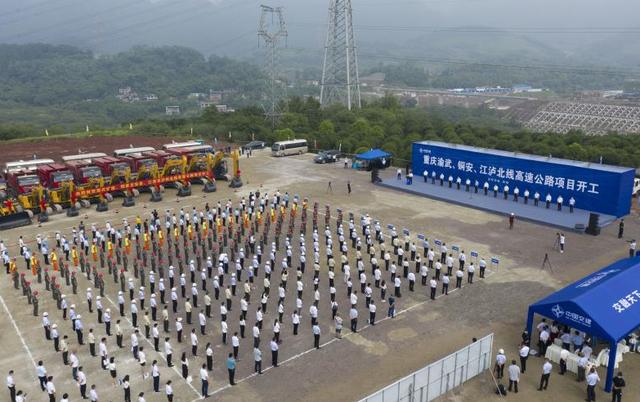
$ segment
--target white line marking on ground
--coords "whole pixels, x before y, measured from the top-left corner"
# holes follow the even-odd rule
[[[36,362],[19,329],[2,296],[0,296],[0,301],[2,304],[5,311],[8,315],[11,322],[14,328],[17,333],[20,340],[30,359],[34,367],[34,368],[38,368]]]
[[[159,352],[155,352],[154,346],[150,340],[143,336],[139,337],[149,344],[154,352],[160,356],[160,358],[166,362],[166,358],[163,353]],[[200,392],[189,382],[185,381],[185,382],[199,397],[193,400],[202,399]],[[104,297],[119,311],[119,306],[113,302],[109,296]],[[177,373],[180,378],[182,378],[182,374],[176,367],[176,365],[174,365],[170,368]],[[126,314],[123,318],[130,324],[133,329],[133,325]]]
[[[421,301],[395,313],[396,316],[406,313],[431,301],[432,301],[429,297],[428,299]],[[317,349],[311,348],[288,358],[279,363],[279,367],[287,363],[297,359]],[[233,387],[228,384],[209,393],[209,397]],[[253,373],[245,377],[236,381],[236,385],[257,376],[257,373]],[[319,346],[322,348],[339,340],[341,340],[335,337]],[[364,330],[372,326],[370,323],[358,328],[358,334]],[[479,280],[485,279],[496,272],[487,269],[486,272],[485,278],[479,278]],[[389,320],[391,317],[386,316],[376,321],[376,324]],[[261,371],[264,373],[276,367],[270,365]],[[341,338],[345,338],[355,334],[352,332],[347,332]],[[441,294],[435,297],[436,300],[447,295],[445,294]],[[460,288],[453,288],[448,293],[452,293],[458,290]],[[197,398],[190,402],[194,402],[201,398]],[[466,287],[464,284],[460,289]]]

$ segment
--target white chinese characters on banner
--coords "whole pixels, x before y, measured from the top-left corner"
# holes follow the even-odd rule
[[[423,160],[425,165],[451,169],[471,173],[476,173],[487,176],[489,178],[496,178],[546,186],[552,188],[562,189],[582,193],[599,194],[599,184],[576,179],[577,178],[558,177],[532,172],[517,170],[489,165],[479,165],[476,170],[473,163],[460,160],[456,164],[449,158],[438,157],[431,155],[424,155]]]
[[[625,296],[612,305],[612,308],[618,313],[622,313],[628,309],[633,305],[640,302],[640,292],[636,289]]]

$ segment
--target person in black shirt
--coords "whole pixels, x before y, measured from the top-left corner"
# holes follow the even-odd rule
[[[612,402],[621,402],[622,398],[622,390],[626,385],[625,381],[623,377],[622,372],[618,372],[617,376],[613,378],[612,400]]]

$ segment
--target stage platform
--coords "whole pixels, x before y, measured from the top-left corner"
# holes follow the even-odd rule
[[[513,201],[513,195],[509,195],[508,200],[504,200],[501,192],[496,199],[492,191],[485,196],[481,188],[476,194],[473,187],[467,192],[463,184],[459,191],[454,184],[450,189],[446,181],[442,187],[437,179],[433,185],[430,179],[425,183],[422,177],[413,180],[413,184],[407,185],[405,179],[399,180],[394,176],[382,178],[381,186],[414,194],[483,210],[506,216],[511,213],[515,214],[517,218],[576,231],[584,231],[589,221],[590,211],[575,208],[573,213],[569,212],[569,206],[563,206],[562,211],[557,211],[557,205],[553,202],[550,208],[546,209],[544,201],[540,201],[538,207],[534,206],[533,198],[530,198],[528,204],[524,204],[524,198],[520,196],[518,202]],[[612,223],[616,220],[615,216],[600,214],[599,226],[604,227]]]

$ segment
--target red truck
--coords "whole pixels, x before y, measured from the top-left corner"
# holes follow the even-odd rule
[[[59,163],[44,164],[37,167],[37,174],[41,183],[44,187],[48,195],[49,203],[59,212],[64,208],[68,208],[75,205],[76,201],[74,195],[74,177],[71,171],[66,165]]]

